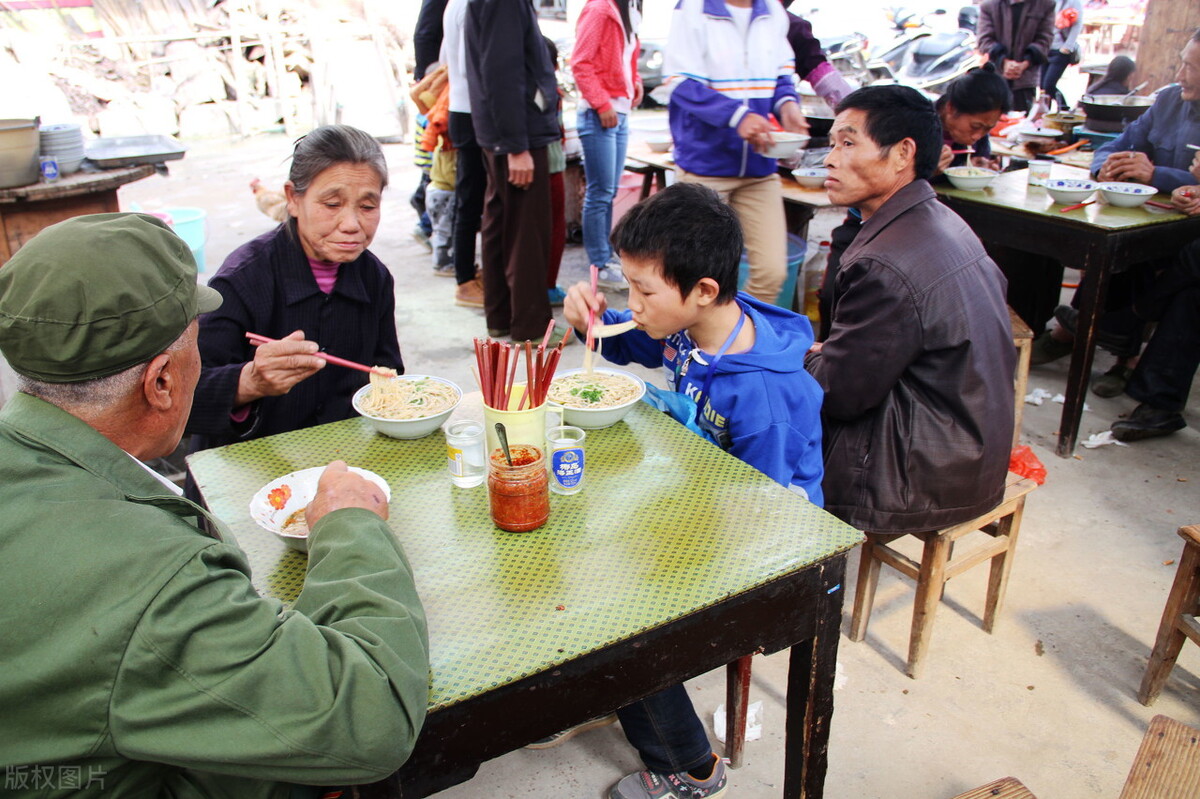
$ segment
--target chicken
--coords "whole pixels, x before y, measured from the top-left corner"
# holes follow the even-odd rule
[[[263,186],[260,180],[255,177],[250,184],[258,209],[268,217],[278,222],[284,222],[288,217],[286,198],[282,192],[270,190]]]

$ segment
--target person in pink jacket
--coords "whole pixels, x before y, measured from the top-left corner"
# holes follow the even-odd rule
[[[582,210],[583,241],[590,263],[600,268],[600,284],[608,288],[627,289],[618,260],[608,239],[612,224],[612,206],[623,170],[628,136],[628,115],[641,102],[643,90],[637,67],[639,43],[636,33],[640,19],[641,0],[588,0],[578,19],[571,61],[571,70],[580,95],[577,107],[577,129],[583,151],[587,187]]]

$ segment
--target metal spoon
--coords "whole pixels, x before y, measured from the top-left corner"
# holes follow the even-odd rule
[[[500,422],[496,422],[495,427],[503,453],[505,457],[509,467],[513,467],[513,462],[504,424]]]
[[[1121,98],[1121,104],[1125,105],[1127,100],[1133,96],[1147,85],[1149,81],[1144,81],[1135,87],[1128,93]]]

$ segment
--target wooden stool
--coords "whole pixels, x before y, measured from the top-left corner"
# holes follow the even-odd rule
[[[908,675],[916,679],[930,639],[933,619],[947,581],[976,565],[990,560],[991,568],[982,628],[990,634],[1002,604],[1020,527],[1026,495],[1037,486],[1032,480],[1009,472],[1003,501],[997,507],[975,519],[943,530],[913,534],[924,541],[924,553],[919,564],[886,544],[895,537],[868,533],[862,547],[850,634],[851,641],[861,641],[866,633],[878,580],[880,563],[886,563],[917,583],[907,666]],[[951,557],[952,544],[958,539],[974,531],[982,531],[993,538],[989,543],[963,556]]]
[[[1185,526],[1178,529],[1178,535],[1184,539],[1184,546],[1172,587],[1168,596],[1156,639],[1138,695],[1139,701],[1147,707],[1153,704],[1167,681],[1186,638],[1191,639],[1193,643],[1200,644],[1200,624],[1196,618],[1200,605],[1200,526]]]
[[[1018,354],[1018,358],[1014,378],[1015,401],[1014,428],[1012,447],[1018,446],[1020,437],[1025,394],[1026,395],[1034,335],[1031,329],[1009,305],[1008,309],[1012,330],[1013,342]]]
[[[1133,763],[1119,799],[1169,799],[1200,796],[1200,731],[1162,715],[1157,715],[1152,719]]]
[[[1037,797],[1018,780],[1012,777],[1006,777],[957,795],[954,799],[1037,799]]]

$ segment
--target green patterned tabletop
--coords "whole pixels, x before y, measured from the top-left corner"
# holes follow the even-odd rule
[[[551,495],[551,515],[547,525],[530,533],[507,533],[490,522],[486,485],[464,490],[450,484],[442,432],[409,442],[378,436],[365,420],[354,419],[198,453],[189,458],[190,468],[211,510],[227,523],[250,558],[257,589],[288,603],[302,589],[306,559],[250,520],[248,501],[261,486],[283,474],[340,459],[382,475],[391,486],[390,524],[409,556],[429,621],[432,674],[431,709],[447,706],[628,638],[848,550],[863,540],[857,531],[686,430],[664,415],[640,404],[621,423],[604,430],[588,431],[586,488],[572,496]]]
[[[1044,188],[1028,185],[1028,169],[1000,174],[984,191],[968,191],[955,188],[948,184],[936,184],[935,188],[938,194],[960,200],[1029,212],[1059,220],[1065,223],[1116,231],[1181,220],[1188,217],[1179,212],[1149,207],[1121,208],[1104,204],[1097,192],[1091,199],[1097,200],[1090,205],[1064,213],[1062,209],[1069,206],[1054,203]],[[1159,193],[1150,198],[1156,202],[1169,203],[1170,195]],[[1073,170],[1071,177],[1087,177],[1083,170]],[[1054,177],[1064,177],[1058,173],[1061,167],[1056,167]]]

